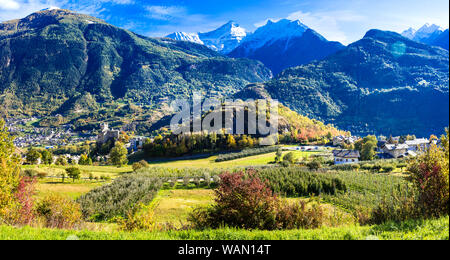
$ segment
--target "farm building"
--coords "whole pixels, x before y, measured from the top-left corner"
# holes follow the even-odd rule
[[[359,161],[360,155],[359,151],[353,150],[335,150],[334,152],[333,150],[334,161],[335,165],[344,164],[358,163]]]

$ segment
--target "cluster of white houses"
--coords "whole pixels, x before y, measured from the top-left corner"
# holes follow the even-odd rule
[[[431,143],[430,139],[420,138],[421,139],[408,140],[403,143],[398,143],[392,144],[385,142],[380,142],[377,150],[379,158],[386,159],[398,158],[413,157],[417,156],[420,152],[425,151],[430,147]],[[348,164],[355,163],[359,162],[360,156],[360,152],[353,150],[333,150],[334,162],[336,164]],[[353,139],[339,139],[348,144],[350,143],[354,143]],[[431,141],[435,144],[439,144],[438,140]],[[339,142],[336,143],[339,145]]]

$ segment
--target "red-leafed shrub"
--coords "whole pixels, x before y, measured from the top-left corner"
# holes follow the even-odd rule
[[[434,145],[423,155],[421,156],[410,165],[408,170],[412,175],[413,181],[418,190],[418,205],[424,212],[425,216],[436,217],[449,214],[449,160],[448,137],[448,129],[447,132],[447,136],[442,137],[442,148]]]
[[[293,205],[283,203],[271,190],[266,183],[260,179],[255,171],[248,171],[250,172],[226,173],[220,175],[221,181],[220,186],[215,191],[215,203],[210,207],[197,209],[190,215],[189,219],[192,223],[194,227],[198,229],[217,228],[224,226],[247,229],[272,230],[279,229],[304,228],[313,228],[321,226],[323,221],[323,213],[320,206],[316,206],[308,209],[305,204]]]
[[[22,177],[19,182],[19,184],[15,193],[15,197],[18,203],[16,224],[29,225],[32,223],[35,217],[34,206],[34,195],[36,191],[35,189],[36,179],[34,178]]]

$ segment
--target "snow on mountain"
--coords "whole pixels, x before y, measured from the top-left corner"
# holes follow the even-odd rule
[[[306,32],[309,28],[298,20],[294,21],[283,19],[275,23],[271,20],[269,20],[266,25],[258,28],[255,32],[244,39],[242,43],[246,45],[247,52],[256,49],[257,49],[267,44],[278,40],[285,39],[300,37]]]
[[[195,43],[204,45],[203,44],[205,43],[199,38],[198,34],[192,34],[181,32],[175,32],[165,37],[180,41],[186,41]]]
[[[210,32],[204,33],[199,33],[199,37],[205,44],[207,46],[212,49],[226,54],[234,50],[247,35],[245,29],[241,27],[236,23],[231,21],[216,30]]]
[[[299,21],[281,20],[277,22],[268,21],[267,24],[259,28],[252,34],[246,37],[237,48],[227,55],[234,58],[246,58],[259,60],[269,68],[275,75],[287,68],[309,63],[314,60],[320,60],[342,49],[344,46],[337,42],[330,42],[322,36]]]
[[[413,39],[417,41],[420,41],[424,39],[428,38],[434,34],[438,33],[439,34],[443,32],[445,30],[440,27],[440,26],[433,24],[431,25],[427,23],[416,32],[414,37]]]
[[[241,27],[236,23],[231,21],[226,24],[215,30],[210,32],[194,34],[190,34],[181,32],[171,34],[166,37],[178,40],[194,42],[199,44],[203,44],[212,49],[219,52],[226,54],[234,50],[247,35],[245,29]]]
[[[411,28],[408,28],[410,29],[404,31],[401,35],[407,38],[412,40],[414,37],[417,31],[415,29]]]
[[[436,37],[441,34],[444,30],[444,29],[437,25],[433,24],[426,23],[426,24],[416,31],[412,28],[409,29],[403,32],[402,35],[403,36],[415,41],[426,43],[430,37]]]

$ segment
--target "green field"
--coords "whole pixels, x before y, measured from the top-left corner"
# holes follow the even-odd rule
[[[64,184],[59,181],[45,180],[40,180],[36,185],[37,191],[37,195],[36,193],[37,198],[41,198],[52,194],[56,194],[73,199],[74,200],[93,189],[101,186],[105,184],[104,182],[89,182],[77,181],[74,183],[70,180],[66,180]]]
[[[65,240],[69,239],[92,240],[449,240],[449,218],[445,217],[437,220],[415,221],[408,221],[400,224],[396,223],[387,223],[382,225],[370,226],[361,226],[355,225],[336,228],[323,228],[311,230],[267,231],[250,231],[235,229],[225,229],[201,231],[182,231],[160,232],[115,232],[79,230],[67,230],[45,229],[26,227],[19,228],[8,226],[0,226],[0,240]]]
[[[123,174],[130,173],[133,171],[131,166],[125,166],[120,168],[112,166],[87,166],[83,165],[69,166],[59,166],[53,165],[49,166],[43,165],[25,165],[21,167],[25,170],[28,169],[32,169],[41,172],[46,172],[50,176],[57,176],[62,173],[68,168],[73,167],[79,168],[82,172],[82,177],[85,178],[89,177],[89,174],[91,174],[95,177],[108,176],[112,178],[119,176]]]
[[[117,223],[85,223],[81,230],[64,230],[0,226],[0,239],[50,239],[54,240],[77,239],[112,240],[121,239],[143,239],[147,240],[158,239],[170,240],[174,239],[255,240],[305,240],[310,239],[331,240],[402,239],[449,239],[449,221],[447,217],[436,220],[418,221],[410,221],[402,223],[388,223],[383,225],[369,226],[358,226],[354,213],[358,206],[372,207],[377,205],[383,196],[391,193],[393,188],[405,182],[404,174],[377,174],[360,171],[329,171],[328,174],[338,177],[346,183],[348,188],[347,192],[330,195],[325,194],[318,197],[324,210],[326,218],[323,227],[311,230],[253,231],[230,228],[203,231],[193,230],[178,231],[126,232],[119,231]],[[200,188],[192,183],[185,187],[181,182],[171,189],[167,182],[165,188],[159,191],[155,199],[144,210],[153,210],[154,221],[158,224],[179,228],[189,224],[188,219],[189,214],[197,207],[207,206],[214,202],[214,193],[212,189]],[[74,182],[67,178],[63,184],[60,178],[48,178],[40,179],[36,186],[37,190],[36,199],[52,194],[58,194],[75,200],[93,189],[109,183],[109,181],[93,180],[85,179],[90,176],[115,178],[134,172],[130,166],[120,168],[109,166],[74,166],[81,169],[83,179]],[[216,156],[199,159],[183,159],[160,162],[150,162],[151,167],[157,167],[162,175],[177,172],[184,174],[179,169],[187,169],[198,172],[202,177],[204,172],[208,172],[257,166],[265,166],[272,165],[275,158],[275,152],[223,162],[215,162]],[[23,166],[23,169],[31,169],[41,172],[45,172],[50,176],[57,176],[65,171],[68,166]],[[300,198],[282,198],[287,203],[293,203],[301,201],[310,201],[310,197]],[[293,151],[297,158],[313,156],[314,152]]]

